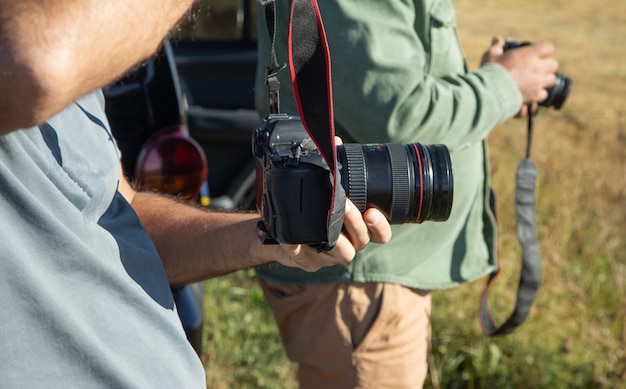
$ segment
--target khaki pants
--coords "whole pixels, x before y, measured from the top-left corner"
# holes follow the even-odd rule
[[[277,323],[288,357],[299,365],[298,377],[301,389],[318,388],[328,389],[359,388],[421,388],[426,377],[428,344],[430,340],[430,317],[431,301],[430,294],[393,284],[371,283],[338,283],[307,285],[283,285],[259,279],[267,301],[274,312]]]

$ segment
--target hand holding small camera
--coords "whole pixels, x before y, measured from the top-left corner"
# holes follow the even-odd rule
[[[512,77],[520,90],[523,102],[519,116],[525,116],[526,107],[530,104],[533,112],[537,110],[538,106],[552,106],[558,110],[563,104],[569,93],[571,83],[570,79],[557,72],[559,65],[553,54],[555,49],[553,44],[549,42],[536,42],[538,43],[509,41],[500,36],[495,36],[492,41],[492,45],[483,55],[481,65],[487,63],[496,63],[504,67]]]

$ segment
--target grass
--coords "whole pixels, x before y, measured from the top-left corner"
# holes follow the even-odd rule
[[[271,311],[266,304],[261,290],[256,282],[254,270],[246,270],[217,279],[208,281],[206,285],[205,310],[204,351],[202,356],[207,372],[207,387],[215,389],[250,388],[295,388],[295,366],[286,358]]]
[[[476,66],[493,33],[522,40],[549,40],[555,43],[561,71],[573,80],[573,90],[562,110],[543,110],[535,120],[535,134],[532,154],[539,171],[537,194],[537,224],[543,259],[543,281],[536,301],[526,322],[512,334],[497,338],[485,338],[480,330],[476,311],[484,280],[433,293],[433,335],[427,388],[618,388],[626,383],[626,243],[626,4],[621,0],[528,0],[524,2],[509,0],[455,0],[460,36],[471,69]],[[209,388],[296,388],[295,367],[286,358],[270,312],[251,270],[206,282],[205,363]],[[511,120],[495,130],[490,137],[493,184],[499,198],[502,273],[491,293],[491,304],[497,319],[504,319],[513,305],[519,274],[520,251],[516,240],[513,209],[515,169],[525,150],[525,121]]]

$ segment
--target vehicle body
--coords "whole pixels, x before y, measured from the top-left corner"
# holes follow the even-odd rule
[[[226,42],[206,41],[179,41],[172,44],[184,94],[187,98],[188,107],[186,113],[189,133],[204,149],[209,166],[208,181],[213,207],[223,209],[254,209],[255,162],[251,149],[252,134],[261,122],[254,106],[254,82],[256,63],[256,43],[243,41]]]
[[[255,206],[255,163],[251,143],[254,130],[262,124],[255,108],[254,92],[257,58],[257,49],[255,16],[256,0],[246,0],[218,2],[211,0],[199,1],[193,19],[181,28],[181,32],[171,40],[173,53],[187,107],[186,116],[189,133],[204,149],[209,166],[208,181],[211,197],[211,207],[230,210],[236,209],[253,210]]]

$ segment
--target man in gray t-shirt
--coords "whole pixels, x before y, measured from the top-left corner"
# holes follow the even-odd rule
[[[170,287],[275,261],[309,270],[350,261],[358,250],[370,241],[385,242],[390,239],[390,226],[376,209],[361,215],[354,206],[348,206],[344,219],[345,230],[332,251],[318,254],[314,248],[300,245],[263,245],[256,235],[256,214],[210,213],[155,194],[136,192],[121,173],[120,157],[103,111],[104,101],[99,89],[151,54],[194,0],[133,0],[119,3],[70,1],[0,0],[0,199],[0,387],[205,387],[203,367],[188,342],[176,313]]]
[[[203,369],[192,348],[184,347],[184,333],[177,317],[167,279],[157,252],[129,204],[117,191],[119,172],[110,168],[118,163],[119,156],[103,115],[101,93],[93,93],[81,99],[41,126],[13,132],[0,138],[0,216],[0,295],[4,304],[0,314],[0,336],[3,340],[0,355],[0,380],[9,386],[37,387],[43,377],[65,387],[88,387],[104,383],[113,387],[201,387],[204,383]],[[38,374],[26,375],[24,369],[35,369]]]

